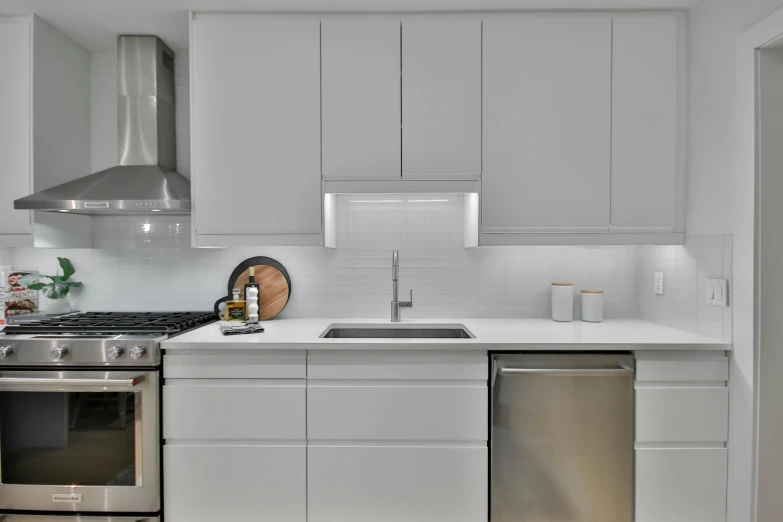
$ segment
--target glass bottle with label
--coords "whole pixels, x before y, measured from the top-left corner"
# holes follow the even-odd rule
[[[233,291],[233,299],[226,303],[225,316],[225,320],[231,322],[244,322],[246,314],[246,302],[240,298],[240,290],[236,288]]]

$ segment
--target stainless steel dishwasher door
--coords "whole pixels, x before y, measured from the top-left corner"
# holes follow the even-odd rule
[[[497,355],[493,357],[491,441],[491,522],[634,522],[634,357],[629,354],[532,355]]]

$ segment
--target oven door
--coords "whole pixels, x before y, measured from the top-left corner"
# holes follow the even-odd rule
[[[160,510],[160,475],[159,380],[157,371],[20,371],[0,371],[0,509],[63,512],[102,512],[151,513]]]

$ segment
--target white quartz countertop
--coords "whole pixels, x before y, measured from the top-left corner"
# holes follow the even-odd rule
[[[561,323],[546,319],[425,319],[406,320],[396,324],[377,319],[310,319],[280,319],[264,322],[265,332],[259,334],[224,336],[220,332],[218,323],[210,324],[166,341],[162,344],[163,350],[194,349],[314,350],[490,350],[494,351],[555,350],[731,350],[732,344],[641,320],[613,319],[598,323],[575,322]],[[320,337],[330,325],[352,326],[369,324],[397,328],[413,325],[462,325],[476,336],[472,339],[324,339]]]

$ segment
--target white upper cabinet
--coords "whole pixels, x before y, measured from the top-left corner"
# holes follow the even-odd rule
[[[606,233],[610,224],[611,59],[612,18],[599,16],[548,16],[531,15],[485,19],[483,27],[483,137],[482,230],[485,234],[500,233]]]
[[[401,27],[399,18],[350,17],[324,20],[321,25],[321,53],[322,137],[323,149],[322,170],[324,179],[399,179],[401,175],[401,132],[400,39]]]
[[[30,211],[14,210],[14,200],[29,195],[32,188],[32,84],[31,69],[32,65],[31,26],[30,21],[11,18],[7,19],[0,18],[0,70],[5,72],[0,76],[0,187],[0,246],[19,246],[32,244],[32,222]]]
[[[678,161],[678,144],[682,142],[678,124],[679,60],[679,20],[675,16],[638,16],[616,17],[613,22],[612,127],[612,143],[611,226],[613,232],[647,232],[670,233],[676,232],[679,184],[681,177]]]
[[[322,215],[320,161],[320,67],[319,20],[306,18],[214,15],[196,16],[192,23],[192,95],[193,162],[192,169],[195,246],[223,246],[277,244],[321,244]]]
[[[481,20],[477,18],[418,17],[402,20],[402,177],[414,179],[479,179],[481,174]]]
[[[88,248],[92,246],[92,222],[90,216],[21,210],[14,209],[14,201],[37,191],[41,191],[86,175],[90,173],[90,53],[79,45],[36,16],[0,17],[0,103],[0,247],[30,246],[56,248]]]

